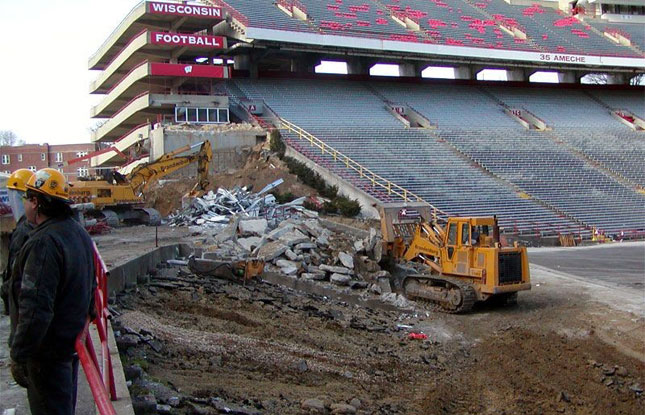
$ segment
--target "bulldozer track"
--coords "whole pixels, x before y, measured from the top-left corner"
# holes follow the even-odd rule
[[[477,299],[474,287],[470,284],[456,279],[440,276],[426,275],[414,275],[406,277],[402,284],[406,295],[413,300],[423,302],[431,306],[434,311],[452,314],[467,313],[472,309]],[[458,289],[461,297],[459,304],[454,305],[446,301],[441,301],[425,298],[421,296],[409,296],[405,287],[407,282],[414,280],[424,285],[429,282],[447,284]]]

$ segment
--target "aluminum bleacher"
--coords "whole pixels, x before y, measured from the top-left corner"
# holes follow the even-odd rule
[[[409,86],[392,83],[378,86],[378,91],[391,100],[409,104],[438,124],[438,134],[491,173],[511,183],[554,209],[576,218],[588,225],[611,232],[645,228],[645,197],[630,187],[616,180],[575,153],[579,151],[605,168],[623,176],[636,185],[645,185],[645,146],[641,137],[613,119],[607,109],[580,91],[554,89],[486,87],[487,95],[477,88],[466,86]],[[526,108],[553,127],[553,131],[546,133],[526,130],[503,113],[502,107],[490,94],[512,107]],[[575,150],[557,143],[558,139],[565,141]]]
[[[600,22],[589,20],[589,24],[596,28],[601,32],[616,33],[621,35],[630,40],[631,44],[643,51],[645,51],[645,30],[642,23],[620,23]]]
[[[384,39],[418,41],[418,35],[397,24],[388,16],[388,12],[377,2],[369,0],[344,0],[340,2],[332,0],[299,0],[306,8],[309,17],[323,33],[332,34],[341,34],[357,36],[379,37]]]
[[[403,19],[408,18],[419,24],[421,28],[435,43],[449,45],[535,51],[532,46],[523,41],[516,41],[511,35],[504,33],[493,19],[481,13],[478,9],[458,0],[439,0],[435,1],[415,0],[388,0],[386,4],[393,14]]]
[[[242,23],[253,27],[300,32],[312,32],[313,30],[306,22],[296,19],[291,18],[287,15],[278,9],[274,2],[263,0],[209,0],[214,4],[220,6],[239,19]]]
[[[640,57],[641,55],[626,47],[617,45],[593,31],[589,25],[580,21],[574,16],[566,15],[560,11],[535,4],[531,6],[522,6],[510,5],[502,0],[482,0],[485,5],[482,9],[493,16],[498,21],[504,21],[510,26],[517,26],[542,48],[549,52],[592,55],[604,55],[628,57]]]
[[[510,5],[503,0],[275,0],[207,0],[224,8],[244,24],[252,27],[301,32],[310,32],[334,35],[437,44],[443,45],[540,52],[629,57],[642,57],[642,53],[625,46],[616,44],[601,34],[604,29],[597,27],[598,23],[588,24],[557,10],[537,5],[527,6]],[[645,35],[639,25],[616,25],[616,30],[620,30],[642,48]],[[290,17],[278,8],[278,3],[288,8],[295,5],[307,14],[307,22]],[[528,40],[513,36],[501,29],[501,25],[509,29],[516,27],[528,35]],[[408,19],[418,25],[418,30],[398,24],[395,19],[404,22]]]
[[[347,81],[256,80],[235,80],[236,84],[248,99],[262,99],[283,118],[295,123],[326,143],[374,172],[416,194],[443,211],[453,215],[498,215],[501,224],[508,232],[537,233],[578,232],[582,226],[563,214],[544,206],[538,201],[521,197],[513,186],[485,172],[466,157],[462,156],[441,139],[425,130],[407,129],[386,110],[384,102],[362,83]],[[391,200],[381,192],[373,192],[368,181],[359,179],[352,173],[343,168],[342,163],[334,163],[329,156],[324,156],[293,134],[285,133],[282,135],[293,148],[382,201]]]
[[[605,104],[613,109],[625,109],[630,111],[641,118],[645,119],[645,100],[642,91],[614,90],[594,90],[589,93]]]

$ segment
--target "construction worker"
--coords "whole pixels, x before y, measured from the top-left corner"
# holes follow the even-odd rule
[[[7,190],[9,202],[16,223],[16,227],[10,236],[9,250],[6,269],[3,273],[2,285],[0,289],[0,293],[5,307],[4,311],[6,315],[9,315],[9,293],[11,289],[9,285],[12,264],[18,253],[24,244],[28,237],[28,233],[34,228],[26,219],[24,215],[23,197],[26,191],[26,184],[33,174],[32,171],[25,169],[18,169],[11,174],[7,182]],[[15,289],[19,290],[20,281],[17,281]]]
[[[92,241],[82,226],[73,219],[67,184],[63,175],[55,169],[46,168],[35,173],[26,184],[25,216],[35,227],[16,259],[12,271],[12,280],[16,278],[21,280],[19,296],[12,292],[11,306],[17,305],[17,319],[11,321],[14,332],[11,344],[11,371],[16,382],[27,389],[30,407],[32,415],[49,414],[73,415],[75,409],[78,366],[78,358],[75,353],[75,339],[82,330],[92,307],[95,286]]]

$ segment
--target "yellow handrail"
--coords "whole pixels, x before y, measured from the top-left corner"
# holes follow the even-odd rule
[[[378,186],[386,190],[388,195],[395,195],[407,202],[414,202],[412,201],[425,202],[422,198],[402,187],[376,174],[367,168],[330,146],[300,127],[280,117],[280,129],[291,131],[296,134],[298,138],[307,140],[312,146],[320,149],[323,154],[327,153],[331,155],[333,160],[345,165],[345,167],[357,172],[361,178],[365,177],[371,181],[372,187]]]

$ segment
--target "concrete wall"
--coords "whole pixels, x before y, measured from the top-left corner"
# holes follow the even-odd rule
[[[113,298],[115,294],[120,292],[128,288],[134,288],[142,278],[146,278],[150,271],[156,268],[157,265],[168,260],[186,256],[193,251],[188,245],[182,244],[171,245],[160,247],[148,253],[119,265],[117,265],[109,269],[108,284],[108,289],[109,297]]]
[[[326,181],[328,185],[338,186],[338,193],[347,197],[358,200],[361,206],[361,212],[363,216],[370,218],[379,218],[378,209],[374,206],[379,204],[378,200],[353,186],[325,168],[318,165],[298,152],[287,146],[285,155],[293,158],[303,163],[308,167],[316,172]]]
[[[211,171],[220,172],[229,169],[242,167],[250,148],[266,139],[266,131],[260,128],[250,126],[236,129],[229,126],[188,127],[184,128],[172,127],[157,128],[151,132],[150,147],[151,160],[155,160],[165,153],[175,150],[188,144],[192,145],[206,140],[210,141],[213,147],[213,160],[211,164]],[[196,164],[181,170],[181,175],[194,175],[196,171]]]

